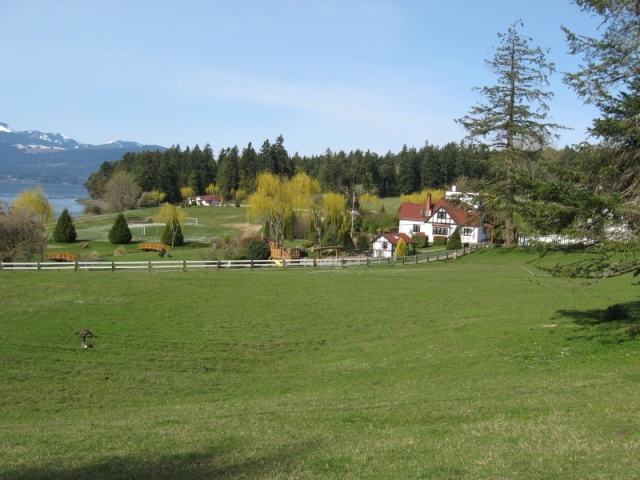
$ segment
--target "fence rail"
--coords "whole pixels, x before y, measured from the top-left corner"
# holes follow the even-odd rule
[[[127,270],[160,271],[175,270],[184,271],[240,269],[277,268],[346,268],[360,266],[372,267],[377,266],[412,265],[452,259],[474,252],[479,249],[490,247],[490,244],[479,244],[456,250],[444,251],[401,257],[382,258],[372,257],[351,257],[316,259],[309,258],[286,260],[211,260],[195,261],[181,260],[137,261],[92,261],[58,262],[54,261],[44,262],[0,262],[0,270],[6,271],[27,270],[37,271],[54,270],[95,271],[120,271]]]

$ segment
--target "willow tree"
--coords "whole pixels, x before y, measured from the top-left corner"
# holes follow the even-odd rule
[[[160,209],[158,213],[154,218],[157,223],[164,223],[171,232],[171,246],[173,249],[177,235],[182,232],[180,225],[185,221],[186,217],[185,211],[170,204],[165,204]]]
[[[54,219],[54,212],[45,195],[42,187],[38,186],[32,189],[25,189],[16,197],[12,203],[12,207],[13,211],[25,217],[34,219],[43,223],[52,222]]]
[[[532,39],[518,34],[518,26],[523,26],[522,21],[516,21],[505,34],[498,34],[500,42],[492,59],[486,60],[486,64],[498,82],[494,85],[475,88],[486,101],[471,108],[469,114],[457,120],[468,132],[469,139],[485,144],[500,153],[495,157],[494,171],[495,179],[493,183],[498,189],[493,197],[497,200],[494,208],[504,218],[505,244],[510,247],[515,241],[514,215],[516,208],[516,188],[515,179],[519,163],[535,158],[547,145],[555,130],[562,127],[548,121],[548,102],[553,96],[552,92],[545,90],[549,85],[548,76],[556,70],[554,64],[546,60],[546,51],[531,45]]]
[[[256,180],[256,190],[247,200],[249,207],[247,213],[248,218],[261,224],[269,223],[269,231],[278,245],[282,245],[284,239],[283,226],[285,219],[293,214],[293,193],[290,185],[290,181],[286,179],[282,180],[275,175],[268,172],[264,172],[259,174]]]
[[[180,194],[183,200],[184,201],[188,201],[189,198],[195,196],[196,194],[194,188],[190,186],[185,186],[180,188]]]
[[[318,238],[319,245],[322,246],[323,222],[324,214],[323,216],[322,191],[319,180],[310,177],[304,173],[298,173],[290,180],[290,184],[293,206],[303,212],[307,212]]]

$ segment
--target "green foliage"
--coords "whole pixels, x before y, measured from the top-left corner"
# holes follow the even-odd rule
[[[338,245],[339,240],[338,231],[335,226],[331,225],[326,228],[323,235],[322,242],[322,246],[334,246]]]
[[[65,208],[58,219],[53,233],[53,237],[56,242],[63,243],[72,243],[76,240],[77,236],[76,230],[72,219],[67,209]]]
[[[350,224],[344,221],[338,233],[338,245],[342,246],[344,251],[349,253],[354,251],[355,247],[353,240],[350,233]]]
[[[368,235],[362,233],[357,236],[356,241],[356,248],[362,251],[366,251],[369,250],[371,245],[369,239]]]
[[[576,282],[531,274],[524,269],[536,254],[497,248],[470,255],[456,261],[421,265],[324,270],[302,269],[210,270],[153,274],[130,272],[0,272],[0,297],[3,309],[2,330],[2,446],[11,447],[10,455],[0,455],[0,476],[4,479],[85,478],[110,479],[210,478],[271,480],[278,478],[333,479],[343,478],[386,479],[602,478],[631,479],[637,476],[638,393],[640,342],[618,334],[614,324],[592,324],[611,303],[638,310],[637,290],[628,288],[627,278],[612,278],[584,289]],[[429,297],[429,315],[397,311],[409,299]],[[92,350],[82,349],[75,331],[88,327],[96,336]],[[34,338],[46,339],[47,348],[34,348]],[[574,255],[556,254],[549,263]]]
[[[170,222],[166,224],[166,225],[161,237],[161,242],[166,245],[176,246],[180,246],[184,245],[184,238],[181,227],[180,223],[176,222]]]
[[[413,237],[413,238],[416,243],[416,248],[428,248],[429,246],[429,237],[426,235],[420,235],[418,236]]]
[[[445,246],[447,242],[447,237],[441,236],[434,236],[433,243],[434,246]]]
[[[124,213],[118,214],[110,231],[108,237],[109,241],[114,244],[129,244],[132,238],[132,234],[129,228],[127,220]]]
[[[461,237],[459,232],[459,228],[458,226],[450,236],[446,244],[446,248],[450,250],[454,250],[461,249],[462,247]]]
[[[270,258],[271,252],[268,243],[262,240],[256,239],[251,239],[246,248],[246,254],[248,259],[257,260],[266,260]]]

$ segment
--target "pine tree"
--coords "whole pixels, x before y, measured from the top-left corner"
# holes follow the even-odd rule
[[[109,233],[108,237],[110,242],[114,244],[128,244],[132,238],[132,234],[128,226],[128,223],[124,214],[120,213],[117,217]]]
[[[170,245],[171,247],[180,246],[184,245],[184,237],[182,233],[180,224],[176,222],[172,223],[167,223],[161,238],[161,242],[166,245]]]
[[[73,243],[76,239],[77,235],[76,230],[71,217],[66,207],[62,212],[57,222],[53,233],[53,237],[56,242],[63,243]]]

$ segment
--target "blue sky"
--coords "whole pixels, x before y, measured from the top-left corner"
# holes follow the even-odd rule
[[[241,149],[251,141],[257,150],[266,138],[272,141],[282,133],[289,154],[313,155],[331,151],[363,149],[381,153],[400,151],[403,146],[441,145],[462,140],[466,132],[454,122],[481,100],[474,88],[496,83],[485,64],[499,44],[498,33],[504,33],[518,18],[525,22],[521,34],[532,37],[534,45],[552,49],[547,58],[556,64],[558,72],[573,71],[581,60],[568,55],[562,24],[580,33],[595,34],[598,22],[567,0],[153,0],[0,0],[2,44],[0,51],[0,121],[19,131],[31,129],[64,134],[84,143],[99,144],[116,139],[166,146],[180,143],[181,147],[210,144],[214,151],[237,144]],[[561,72],[549,78],[555,97],[550,103],[552,121],[574,129],[561,132],[557,147],[586,140],[586,131],[597,114],[562,83]]]

